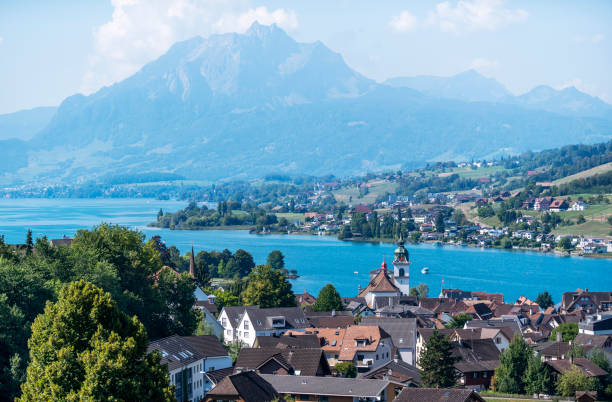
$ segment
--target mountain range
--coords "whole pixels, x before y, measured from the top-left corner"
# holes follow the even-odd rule
[[[377,170],[416,166],[431,161],[491,158],[524,151],[551,148],[567,144],[605,141],[612,137],[612,106],[573,88],[558,91],[549,87],[538,87],[523,96],[514,96],[496,81],[471,70],[452,77],[431,77],[395,78],[380,84],[351,69],[340,56],[321,43],[298,43],[278,27],[255,24],[246,33],[215,35],[205,38],[197,37],[175,44],[161,57],[147,64],[133,76],[88,96],[78,94],[65,99],[33,137],[0,141],[4,156],[0,161],[0,175],[2,183],[61,182],[82,181],[112,174],[174,173],[191,179],[215,180],[259,177],[267,173],[348,175]],[[1,133],[0,140],[11,135]]]

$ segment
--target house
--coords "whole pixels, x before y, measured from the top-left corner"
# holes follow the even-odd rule
[[[576,391],[575,396],[575,400],[578,402],[593,402],[597,400],[597,392],[595,391]]]
[[[595,364],[591,362],[586,358],[582,357],[576,357],[576,358],[552,360],[544,362],[551,368],[552,375],[555,381],[557,380],[558,376],[567,372],[574,366],[578,367],[584,374],[590,377],[602,378],[608,375],[608,373]]]
[[[248,402],[252,402],[271,401],[279,398],[278,392],[265,380],[259,375],[253,371],[247,371],[228,376],[219,382],[219,384],[206,394],[205,402],[223,402],[227,401]]]
[[[465,341],[452,342],[453,350],[452,352],[453,356],[460,358],[454,365],[459,377],[457,382],[462,386],[476,390],[487,389],[490,387],[492,378],[495,370],[500,364],[499,356],[500,352],[494,344],[492,339],[473,339]]]
[[[574,311],[576,309],[584,310],[587,314],[593,314],[599,311],[606,311],[612,309],[612,292],[589,292],[588,289],[578,289],[574,292],[567,292],[563,294],[561,302],[561,311],[570,312]]]
[[[607,335],[612,334],[612,314],[604,315],[598,314],[596,315],[587,317],[585,321],[579,323],[578,326],[580,334],[595,335]]]
[[[312,315],[308,312],[307,318],[309,322],[312,327],[323,328],[346,328],[352,325],[355,325],[355,319],[350,312],[346,312],[350,315],[328,315],[330,316],[322,315]]]
[[[513,338],[517,333],[521,335],[521,324],[517,316],[512,316],[513,318],[492,319],[484,321],[478,320],[472,320],[465,323],[464,328],[507,328],[508,334],[512,334]]]
[[[455,329],[450,336],[451,341],[460,342],[470,341],[476,339],[491,339],[495,345],[497,349],[501,352],[508,348],[514,334],[506,327],[497,328],[493,327],[494,328],[475,328]]]
[[[264,374],[260,376],[267,381],[281,396],[289,396],[297,402],[306,401],[329,401],[346,402],[361,401],[365,402],[384,401],[393,401],[397,393],[401,392],[403,385],[389,380],[333,377],[313,377],[270,375]]]
[[[450,402],[485,402],[484,399],[471,389],[447,388],[413,388],[405,387],[402,391],[395,399],[394,402],[437,402],[441,401]]]
[[[546,211],[548,210],[551,203],[552,203],[553,199],[552,197],[543,197],[539,198],[535,198],[533,205],[533,209],[537,211]]]
[[[327,361],[321,348],[289,348],[281,349],[268,347],[266,348],[242,348],[238,356],[235,366],[237,370],[254,370],[262,374],[320,376],[331,375],[331,371]]]
[[[353,316],[359,316],[365,317],[374,315],[374,311],[367,305],[365,298],[361,297],[342,297],[343,306],[345,311],[350,311]]]
[[[352,213],[362,213],[367,215],[372,213],[372,209],[367,205],[356,205],[349,211]]]
[[[553,212],[557,212],[566,211],[569,207],[567,201],[554,199],[550,204],[548,210]]]
[[[394,382],[402,384],[409,387],[419,387],[421,383],[421,371],[413,365],[410,364],[398,359],[394,359],[377,368],[364,373],[359,374],[358,378],[375,379],[387,379]]]
[[[486,303],[477,303],[468,307],[464,312],[472,315],[474,319],[483,320],[487,320],[493,318],[493,313]]]
[[[595,347],[601,349],[608,354],[612,353],[612,335],[591,335],[579,333],[574,340],[574,343],[579,344],[584,346]]]
[[[570,209],[572,211],[584,211],[584,210],[589,208],[589,205],[581,201],[575,201],[571,204]]]
[[[305,290],[304,293],[295,295],[297,303],[297,305],[302,307],[306,306],[310,306],[314,304],[316,302],[316,298]]]
[[[49,242],[51,246],[56,247],[61,246],[70,247],[73,239],[65,235],[61,238],[57,239],[51,239]]]
[[[250,347],[253,345],[257,336],[266,336],[275,335],[279,336],[290,330],[295,330],[303,332],[309,325],[303,310],[299,307],[267,308],[263,309],[256,306],[225,306],[221,312],[218,320],[224,328],[225,338],[226,343],[234,342],[238,340]]]
[[[415,353],[416,345],[416,318],[388,318],[371,317],[367,318],[363,318],[359,325],[377,325],[388,334],[391,336],[395,349],[393,354],[394,358],[397,354],[402,361],[412,365],[416,365],[416,357]]]
[[[540,353],[542,361],[547,361],[565,359],[569,351],[570,347],[569,343],[563,342],[559,340],[555,341],[547,341],[543,343],[534,346],[534,353]],[[559,335],[561,334],[557,333]]]
[[[299,332],[295,333],[289,331],[286,336],[297,336],[295,337],[313,335],[318,337],[320,345],[324,352],[329,365],[332,367],[338,362],[340,351],[346,329],[313,328],[307,328],[303,334]]]
[[[200,400],[213,385],[203,373],[233,366],[232,360],[218,338],[214,335],[192,336],[182,336],[174,335],[148,343],[147,354],[157,350],[161,355],[161,365],[167,364],[169,373],[170,384],[174,386],[177,400]]]

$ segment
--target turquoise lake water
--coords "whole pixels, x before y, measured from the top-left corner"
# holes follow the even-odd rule
[[[368,281],[368,272],[379,266],[384,256],[389,263],[395,246],[391,244],[378,244],[343,242],[331,237],[288,235],[252,235],[245,231],[172,231],[165,229],[147,228],[146,224],[154,220],[158,210],[174,211],[185,206],[186,202],[133,199],[1,199],[0,204],[0,232],[8,243],[23,243],[28,229],[32,229],[35,237],[46,235],[50,238],[58,238],[64,235],[73,235],[78,229],[91,227],[102,222],[108,222],[125,225],[142,230],[148,237],[158,234],[170,245],[175,245],[185,254],[193,244],[195,250],[245,249],[254,256],[256,263],[264,263],[269,252],[277,249],[283,252],[288,269],[298,269],[300,278],[292,281],[295,292],[307,291],[315,295],[327,283],[333,283],[343,296],[355,296],[359,284],[365,287]],[[562,292],[583,288],[612,291],[612,260],[599,260],[576,257],[567,258],[530,252],[515,252],[498,250],[407,244],[412,264],[410,270],[411,284],[428,283],[431,296],[438,296],[444,279],[444,287],[504,293],[507,302],[514,302],[521,294],[534,299],[539,292],[546,290],[552,294],[555,302],[559,302]],[[429,274],[424,275],[420,272],[423,267],[429,267]]]

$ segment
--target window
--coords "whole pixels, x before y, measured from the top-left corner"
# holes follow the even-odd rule
[[[249,332],[247,331],[244,332],[244,337],[247,338],[249,337]]]
[[[376,360],[379,360],[379,356],[380,355],[376,354]]]
[[[483,378],[487,378],[488,374],[487,372],[483,372],[482,376]]]
[[[478,372],[474,372],[473,374],[473,378],[475,379],[478,378]]]
[[[496,337],[496,342],[497,344],[501,344],[501,338],[500,337]]]
[[[224,316],[222,319],[222,326],[225,327],[227,326],[227,320]]]
[[[247,330],[249,329],[249,322],[250,321],[246,320],[244,322],[244,329]]]
[[[357,355],[357,359],[359,360],[363,360],[364,359],[364,355]]]

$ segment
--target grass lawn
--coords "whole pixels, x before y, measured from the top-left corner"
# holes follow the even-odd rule
[[[602,237],[609,236],[612,228],[607,222],[603,223],[598,221],[591,220],[584,223],[568,226],[560,226],[551,232],[559,234],[565,234],[577,236],[595,236]]]
[[[248,215],[248,212],[241,210],[232,210],[231,213],[232,215],[239,216],[243,216]]]
[[[352,187],[342,188],[332,192],[336,200],[336,201],[354,205],[359,204],[373,204],[379,196],[387,193],[394,194],[399,184],[386,181],[378,180],[367,183],[370,185],[368,194],[367,194],[360,198],[358,187]]]
[[[612,161],[581,172],[556,180],[553,183],[556,185],[570,182],[575,180],[592,176],[597,174],[604,173],[608,171],[612,170]]]
[[[293,222],[297,221],[304,222],[305,218],[305,214],[303,213],[276,213],[277,218],[284,218],[288,220],[286,221]]]

